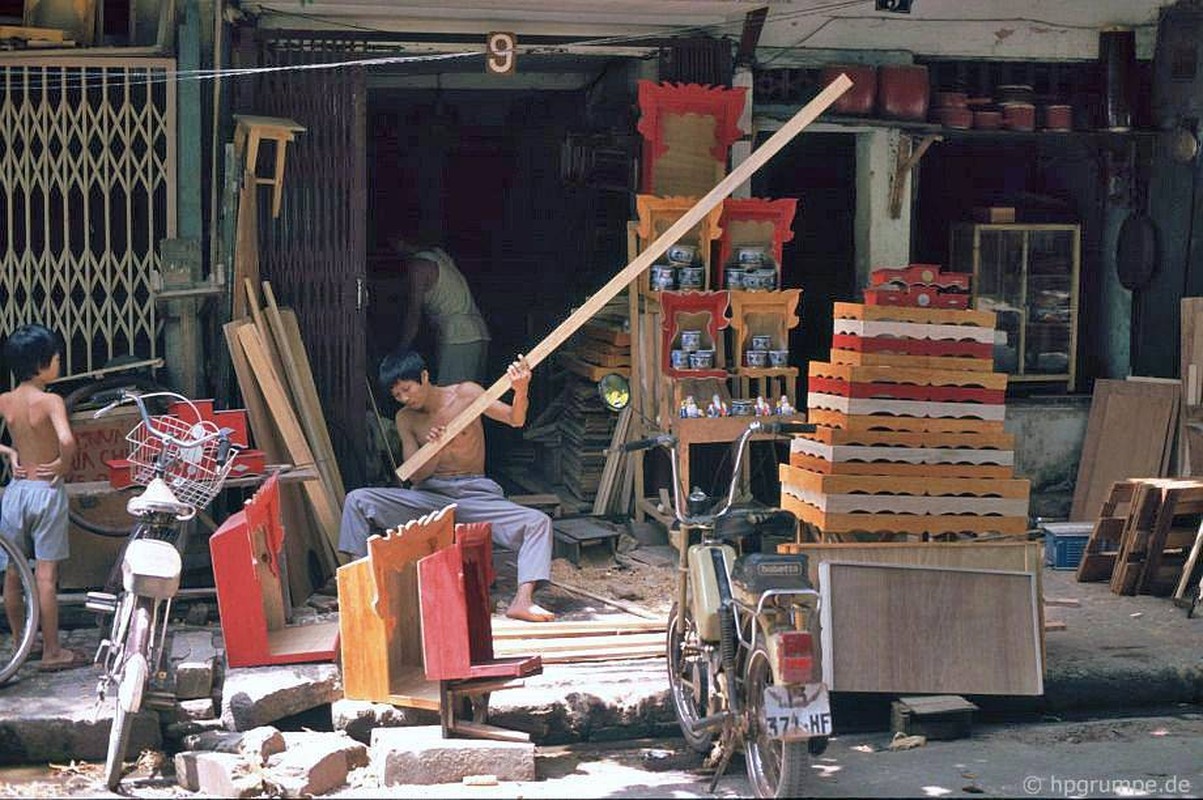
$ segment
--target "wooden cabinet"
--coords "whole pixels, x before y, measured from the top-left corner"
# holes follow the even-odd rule
[[[954,271],[972,273],[971,288],[974,308],[997,313],[997,336],[994,346],[995,370],[1008,373],[1012,382],[1064,382],[1069,390],[1075,388],[1080,256],[1080,225],[1068,224],[1003,224],[965,223],[952,226],[948,264]]]

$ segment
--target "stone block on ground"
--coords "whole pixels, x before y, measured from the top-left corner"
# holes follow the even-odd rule
[[[213,645],[213,631],[206,629],[174,632],[170,660],[174,666],[175,676],[175,695],[182,700],[187,700],[203,698],[211,695],[217,670],[220,651]]]
[[[458,783],[468,776],[489,774],[501,781],[533,781],[535,777],[535,747],[533,743],[521,743],[476,739],[444,739],[439,726],[424,726],[405,729],[378,729],[373,731],[371,751],[372,765],[381,786],[448,783]]]
[[[286,751],[302,747],[315,748],[324,748],[341,751],[346,756],[348,771],[366,766],[370,763],[367,745],[352,738],[344,731],[327,732],[313,731],[286,731],[282,733]]]
[[[352,740],[344,734],[303,732],[285,734],[287,750],[268,759],[265,780],[283,797],[303,797],[323,794],[345,783],[352,759],[358,765],[366,760],[366,747]]]
[[[236,754],[204,751],[183,751],[175,755],[176,782],[185,789],[214,797],[240,798],[260,795],[263,789],[263,779],[259,771],[244,758]]]
[[[538,676],[527,678],[523,687],[491,693],[488,722],[499,727],[526,732],[539,744],[558,744],[576,741],[605,741],[675,734],[678,728],[664,671],[664,662],[658,658],[634,661],[606,663],[595,665],[557,665]]]
[[[239,755],[254,765],[261,766],[267,762],[270,756],[284,752],[287,746],[284,735],[274,727],[262,726],[245,732],[211,731],[192,736],[185,737],[182,743],[187,750],[214,752]]]
[[[339,668],[333,664],[306,664],[296,665],[229,669],[226,673],[222,691],[222,721],[228,729],[239,731],[248,730],[323,705],[330,704],[341,696],[341,682]]]
[[[210,697],[191,700],[182,700],[177,703],[176,712],[176,719],[182,722],[208,720],[215,719],[216,715],[215,701]]]
[[[97,673],[88,667],[57,672],[39,672],[35,666],[26,665],[18,679],[0,687],[0,764],[64,763],[73,760],[104,761],[114,706],[114,693],[97,709],[95,692]],[[162,742],[159,714],[145,709],[134,716],[127,753],[136,754],[145,749],[160,749]]]
[[[394,706],[389,704],[358,700],[343,699],[334,701],[331,708],[333,729],[337,731],[345,731],[351,738],[364,744],[370,744],[372,731],[377,728],[398,728],[439,724],[438,712],[428,710]]]

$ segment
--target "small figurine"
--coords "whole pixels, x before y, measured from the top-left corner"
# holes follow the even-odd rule
[[[776,409],[776,413],[779,415],[791,415],[796,413],[796,411],[792,406],[787,396],[783,394],[777,402]]]
[[[729,416],[729,410],[727,404],[722,401],[718,394],[714,394],[710,404],[707,408],[706,415],[711,418],[724,417]]]
[[[685,398],[681,405],[680,414],[680,418],[698,418],[702,416],[702,410],[698,407],[694,397],[691,395]]]
[[[754,407],[756,416],[767,416],[772,415],[773,411],[771,406],[764,396],[758,396]]]

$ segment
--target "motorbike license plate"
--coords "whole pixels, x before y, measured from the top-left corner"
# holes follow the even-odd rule
[[[765,688],[763,708],[764,716],[763,722],[770,737],[775,739],[792,740],[831,735],[832,722],[828,692],[826,684],[816,683],[796,686],[769,686]]]

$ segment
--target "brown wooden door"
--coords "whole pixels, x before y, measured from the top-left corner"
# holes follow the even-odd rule
[[[366,284],[366,219],[365,170],[366,92],[363,68],[344,64],[354,58],[358,43],[345,40],[300,40],[260,32],[252,43],[242,42],[241,55],[270,70],[258,74],[253,86],[236,93],[235,112],[291,118],[306,128],[288,148],[280,216],[272,220],[268,202],[260,205],[260,267],[262,278],[271,282],[279,302],[295,309],[346,488],[362,485],[365,472],[366,436],[365,330]]]

